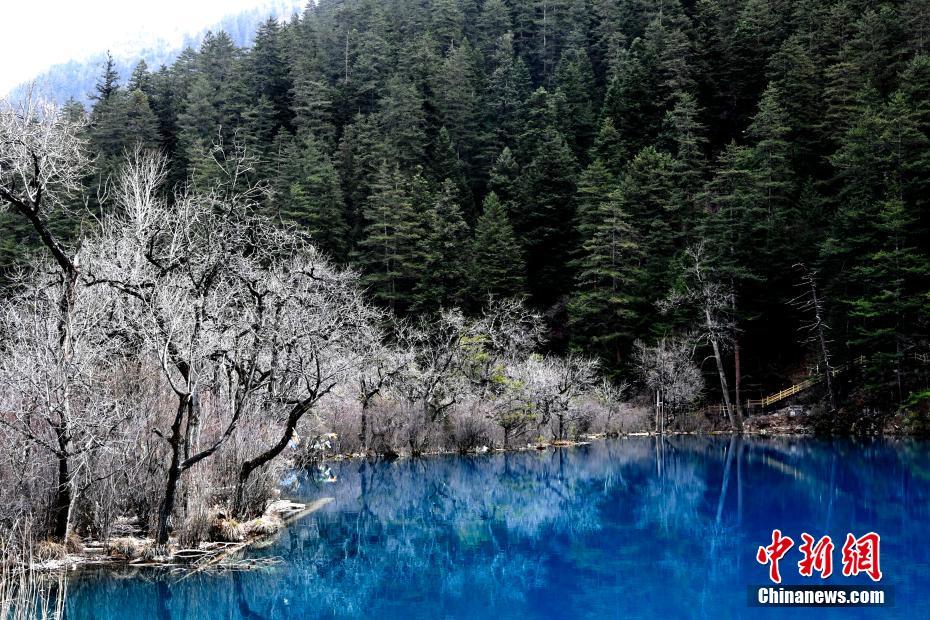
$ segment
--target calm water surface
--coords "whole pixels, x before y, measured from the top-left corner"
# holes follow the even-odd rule
[[[382,463],[348,462],[331,465],[336,483],[317,482],[310,476],[294,481],[286,495],[307,498],[334,496],[335,502],[283,532],[272,546],[253,553],[283,558],[281,565],[260,571],[179,578],[144,572],[82,574],[69,587],[68,619],[167,619],[376,618],[380,620],[430,618],[732,618],[781,617],[930,619],[930,444],[912,442],[830,443],[804,439],[655,438],[631,437],[571,449],[465,457],[445,457]],[[848,531],[860,535],[874,529],[882,536],[882,584],[894,589],[894,607],[879,609],[760,609],[747,606],[747,586],[767,583],[767,569],[754,561],[757,546],[770,543],[772,528],[779,528],[797,542],[781,565],[784,583],[818,583],[797,576],[799,534],[831,535],[839,548]],[[840,576],[840,548],[834,552],[835,576],[826,581],[841,585],[870,582]]]

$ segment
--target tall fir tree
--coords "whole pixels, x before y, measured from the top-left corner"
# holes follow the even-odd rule
[[[476,224],[472,243],[468,276],[470,293],[474,305],[481,305],[490,297],[501,298],[518,296],[524,293],[526,282],[525,275],[526,267],[523,257],[523,253],[507,214],[505,207],[494,192],[490,192],[483,201],[483,211]]]

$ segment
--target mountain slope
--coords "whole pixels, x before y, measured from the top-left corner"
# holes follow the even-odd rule
[[[223,18],[209,27],[171,39],[161,38],[149,45],[111,49],[119,75],[125,82],[138,62],[143,59],[152,70],[172,63],[186,47],[198,48],[207,32],[226,31],[237,45],[244,46],[251,44],[258,26],[270,17],[287,20],[305,4],[305,0],[258,0],[252,8]],[[59,103],[63,103],[72,97],[83,103],[89,102],[88,96],[101,72],[101,65],[105,62],[107,50],[102,48],[98,53],[83,59],[76,59],[53,66],[34,79],[37,88],[46,96]],[[15,98],[23,93],[30,83],[26,83],[14,88],[10,95]]]

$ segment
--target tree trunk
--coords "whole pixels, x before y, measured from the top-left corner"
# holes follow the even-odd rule
[[[65,543],[70,532],[70,520],[71,512],[74,501],[74,490],[73,479],[68,454],[64,452],[57,455],[58,465],[58,483],[56,488],[55,503],[53,511],[54,527],[54,537]]]
[[[715,360],[717,366],[724,404],[731,426],[732,430],[742,432],[742,419],[739,413],[733,407],[730,401],[729,391],[721,354],[719,344],[716,340],[712,340],[712,344]]]
[[[159,512],[156,539],[156,545],[166,545],[169,539],[170,529],[170,520],[174,510],[176,500],[177,490],[181,475],[181,432],[184,413],[188,406],[188,397],[181,397],[179,401],[178,410],[171,428],[171,434],[168,441],[171,448],[172,457],[167,476],[164,498]]]
[[[368,424],[367,412],[368,408],[368,400],[362,403],[359,438],[362,450],[363,453],[367,454],[368,450],[367,432]]]
[[[53,513],[54,517],[54,536],[65,543],[70,530],[71,511],[74,501],[73,473],[70,464],[71,433],[70,396],[69,383],[65,380],[64,387],[65,391],[63,401],[64,405],[61,411],[57,426],[54,428],[58,445],[57,459],[58,463],[58,475]],[[69,365],[72,355],[72,340],[71,316],[73,312],[77,281],[77,272],[73,267],[65,272],[65,284],[60,301],[61,319],[58,327],[59,333],[59,344],[64,363]]]
[[[732,430],[741,432],[743,428],[741,414],[733,408],[730,399],[728,385],[719,344],[716,338],[712,338],[711,342],[720,381],[724,406],[731,424]],[[707,327],[712,331],[713,322],[709,308],[704,308]]]
[[[283,434],[275,445],[253,458],[244,462],[241,466],[237,485],[234,509],[234,513],[238,516],[242,516],[245,509],[244,503],[245,497],[245,488],[252,473],[281,454],[293,437],[299,420],[309,408],[308,404],[300,403],[291,410]]]
[[[740,347],[738,337],[734,341],[734,362],[735,382],[734,391],[736,416],[741,420],[743,416],[741,400],[741,375],[740,352]]]

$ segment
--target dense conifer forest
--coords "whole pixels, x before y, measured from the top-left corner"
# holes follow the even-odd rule
[[[836,380],[837,399],[887,410],[926,397],[930,285],[930,57],[930,3],[802,0],[321,0],[287,22],[265,21],[249,49],[238,48],[224,32],[212,33],[166,68],[138,65],[130,75],[118,75],[111,62],[102,67],[89,110],[73,100],[65,108],[71,118],[87,117],[86,136],[96,157],[84,200],[89,213],[107,192],[108,180],[136,144],[158,149],[169,158],[168,180],[208,187],[222,168],[213,165],[243,146],[254,159],[252,181],[267,180],[266,215],[297,224],[334,260],[359,271],[373,301],[403,316],[418,316],[456,305],[477,314],[488,298],[525,294],[530,306],[544,314],[551,350],[596,355],[615,376],[626,376],[636,363],[637,340],[647,346],[684,334],[693,335],[716,402],[723,382],[745,400],[779,389],[798,376],[856,365],[856,382]],[[28,223],[4,213],[0,261],[8,274],[34,240]]]

